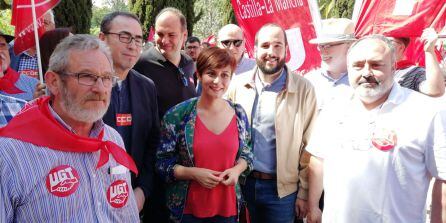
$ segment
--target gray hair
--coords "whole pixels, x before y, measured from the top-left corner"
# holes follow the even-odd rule
[[[49,14],[50,16],[50,20],[54,25],[55,23],[55,18],[54,13],[52,9],[49,10],[49,12],[48,10],[46,14]]]
[[[379,34],[374,34],[372,35],[365,36],[354,42],[349,48],[347,54],[347,65],[349,62],[349,56],[351,52],[356,46],[356,45],[362,41],[367,40],[379,40],[385,43],[386,47],[390,50],[391,58],[391,63],[393,67],[396,61],[396,57],[395,48],[391,40],[384,36]]]
[[[86,34],[77,34],[72,36],[68,36],[59,43],[52,54],[49,61],[49,66],[48,70],[59,74],[65,72],[69,64],[71,52],[73,50],[79,50],[83,51],[90,50],[100,50],[107,58],[113,70],[113,62],[110,50],[108,46],[102,41],[101,41],[96,37]]]

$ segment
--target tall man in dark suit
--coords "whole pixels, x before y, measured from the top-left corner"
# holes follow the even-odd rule
[[[139,176],[132,175],[132,185],[139,210],[143,217],[147,216],[145,207],[143,212],[141,212],[145,204],[147,205],[152,194],[154,169],[154,156],[159,139],[159,121],[156,91],[153,81],[132,69],[139,57],[143,44],[142,30],[139,20],[135,15],[125,12],[114,12],[105,16],[101,24],[101,31],[98,37],[109,45],[112,53],[114,70],[119,78],[117,86],[113,87],[112,91],[110,107],[104,117],[104,122],[116,129],[122,137],[127,151],[133,158],[139,171]]]

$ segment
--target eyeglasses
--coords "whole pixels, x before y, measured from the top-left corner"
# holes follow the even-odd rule
[[[243,41],[244,40],[224,40],[219,42],[226,48],[229,48],[232,43],[235,47],[240,47],[242,45]]]
[[[342,42],[341,43],[329,44],[318,45],[317,48],[320,50],[324,49],[325,50],[326,50],[332,47],[344,44],[346,43]]]
[[[144,45],[143,38],[140,36],[135,36],[135,37],[130,34],[131,33],[125,32],[116,33],[110,32],[104,32],[104,34],[109,34],[118,35],[118,37],[119,41],[126,44],[130,44],[133,40],[135,41],[135,45],[139,47],[141,47]]]
[[[186,48],[190,50],[194,49],[198,49],[200,47],[198,46],[187,46]]]
[[[101,79],[102,83],[105,87],[110,87],[114,86],[117,82],[118,77],[111,75],[100,76],[88,73],[69,73],[65,72],[64,75],[71,76],[77,78],[79,84],[87,86],[91,86],[95,85],[98,79]]]
[[[188,87],[188,84],[189,82],[187,78],[185,73],[184,72],[181,68],[178,68],[178,70],[180,74],[180,78],[182,82],[185,87]]]
[[[9,45],[6,43],[0,43],[0,50],[8,50],[9,49]]]

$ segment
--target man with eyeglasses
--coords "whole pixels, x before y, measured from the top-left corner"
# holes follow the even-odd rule
[[[143,52],[139,60],[135,65],[134,69],[153,80],[157,88],[158,100],[158,105],[160,117],[162,117],[167,110],[179,103],[188,99],[196,96],[195,86],[193,82],[193,75],[195,72],[195,65],[193,60],[181,50],[187,37],[187,25],[185,16],[178,9],[169,7],[161,10],[155,19],[155,32],[154,39],[156,45]]]
[[[99,38],[109,46],[112,54],[114,70],[119,79],[116,86],[112,90],[110,106],[103,119],[105,123],[109,125],[119,132],[123,139],[127,153],[131,155],[134,160],[139,171],[139,175],[132,174],[132,185],[138,208],[143,218],[148,215],[147,208],[143,209],[149,202],[153,192],[154,158],[159,139],[159,124],[158,109],[155,85],[153,81],[136,71],[132,69],[140,56],[143,45],[142,29],[138,18],[133,14],[126,12],[112,12],[104,17],[101,23]]]
[[[42,97],[30,103],[4,127],[0,129],[0,222],[68,222],[72,221],[83,222],[139,222],[138,210],[131,184],[130,170],[138,175],[138,170],[132,158],[126,153],[122,139],[114,129],[103,123],[102,118],[109,106],[111,90],[116,81],[111,54],[107,46],[97,38],[89,35],[74,35],[66,38],[58,45],[52,55],[45,78],[51,96]]]
[[[229,24],[222,27],[219,31],[217,37],[217,43],[218,47],[222,48],[226,48],[230,50],[233,54],[236,59],[237,63],[236,71],[234,71],[234,75],[238,75],[251,70],[256,66],[255,61],[249,58],[244,55],[245,51],[245,40],[242,29],[238,26],[234,24]]]
[[[200,39],[194,36],[190,36],[192,37],[188,37],[185,44],[185,50],[186,54],[190,56],[195,63],[197,59],[199,54],[200,54],[202,48],[201,47],[201,43]]]
[[[304,75],[315,87],[318,103],[318,111],[322,110],[325,105],[337,98],[347,97],[351,94],[351,90],[348,79],[346,57],[347,51],[352,42],[356,40],[354,34],[354,24],[350,19],[342,18],[330,18],[322,21],[321,33],[319,33],[318,37],[309,41],[312,44],[317,44],[322,60],[320,68]]]
[[[28,101],[33,99],[33,95],[37,84],[38,84],[38,80],[19,73],[10,67],[10,55],[8,51],[9,47],[8,42],[12,41],[15,38],[0,31],[0,94],[6,95]]]

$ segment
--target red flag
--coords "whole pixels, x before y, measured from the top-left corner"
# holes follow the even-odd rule
[[[150,28],[149,34],[147,40],[147,42],[152,42],[154,41],[154,37],[155,33],[154,28],[152,25]]]
[[[211,35],[206,38],[201,41],[204,42],[210,43],[208,44],[211,46],[216,46],[216,39],[215,35]]]
[[[264,24],[271,23],[276,23],[285,29],[289,46],[288,62],[287,64],[291,70],[296,70],[307,71],[320,66],[321,59],[316,45],[310,44],[307,41],[316,37],[315,29],[313,26],[313,20],[311,15],[309,1],[303,0],[295,0],[291,1],[287,0],[263,1],[241,0],[231,0],[232,4],[237,20],[243,31],[246,39],[246,48],[249,54],[253,54],[255,34]]]
[[[34,46],[35,46],[34,30],[32,13],[32,9],[31,0],[13,0],[12,14],[11,25],[15,26],[14,54],[18,54]],[[39,37],[44,33],[43,20],[42,16],[48,11],[57,5],[61,0],[35,0],[35,7],[37,22]]]
[[[425,28],[432,27],[438,32],[446,25],[446,0],[363,0],[355,30],[355,33],[358,38],[370,34],[382,34],[386,36],[397,37],[411,37],[411,42],[406,51],[406,58],[413,62],[423,64],[424,58],[423,43],[418,39]]]

